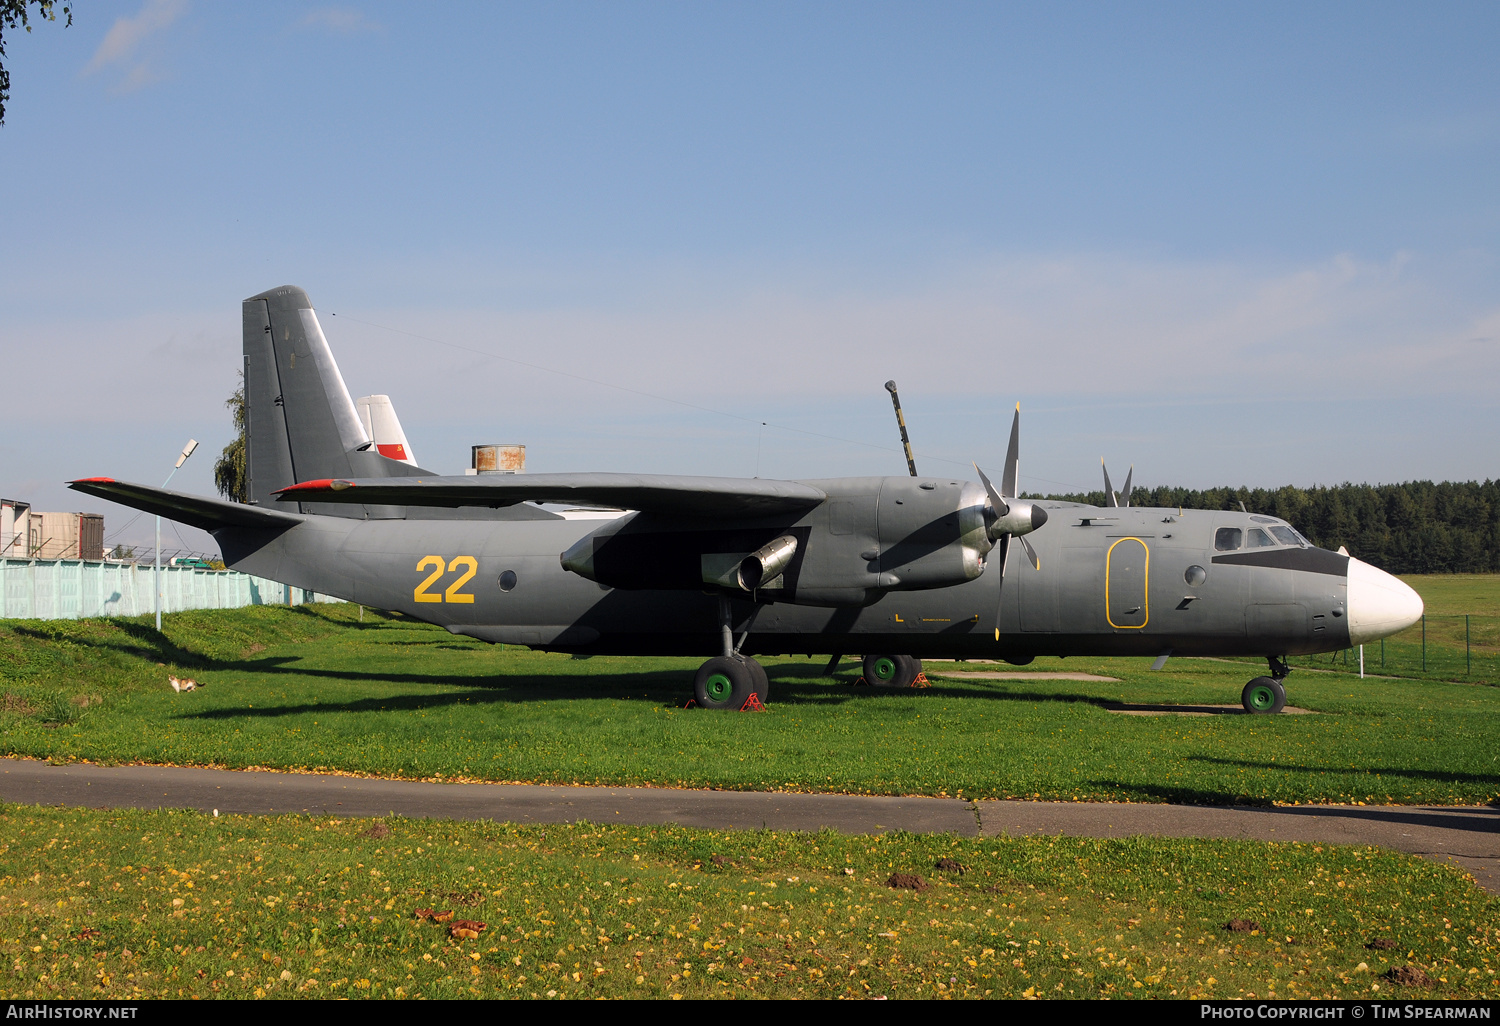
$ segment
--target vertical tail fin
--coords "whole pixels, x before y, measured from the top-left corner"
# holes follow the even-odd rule
[[[269,508],[286,508],[271,493],[292,483],[331,477],[389,477],[420,473],[416,467],[377,454],[340,373],[306,292],[298,287],[284,286],[247,299],[243,304],[243,337],[246,391],[249,491],[250,501]],[[357,518],[402,516],[400,509],[302,503],[300,512]]]

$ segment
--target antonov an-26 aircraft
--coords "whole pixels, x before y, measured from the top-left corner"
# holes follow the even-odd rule
[[[910,686],[927,658],[998,659],[1022,665],[1041,656],[1264,656],[1271,672],[1247,683],[1241,699],[1247,712],[1275,713],[1284,707],[1288,655],[1334,651],[1396,633],[1422,616],[1422,601],[1404,582],[1354,558],[1312,546],[1282,519],[1248,513],[1085,505],[1017,498],[1019,409],[999,487],[948,477],[871,477],[794,481],[607,473],[441,476],[377,452],[347,390],[309,299],[301,288],[282,286],[243,302],[243,349],[248,424],[248,505],[101,478],[72,481],[72,488],[207,530],[231,567],[367,605],[397,611],[477,639],[571,653],[705,656],[692,687],[700,707],[742,709],[768,699],[767,678],[755,654],[862,654],[865,679],[880,686]],[[543,503],[613,507],[627,513],[595,519],[572,518],[541,508]],[[1012,540],[1031,563],[1005,576]]]

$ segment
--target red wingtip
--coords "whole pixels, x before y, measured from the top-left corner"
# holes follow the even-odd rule
[[[298,492],[315,492],[338,491],[353,487],[352,483],[337,479],[320,479],[294,484],[275,491],[274,494],[281,495]]]
[[[90,477],[72,481],[68,484],[89,483],[115,483],[115,479],[108,477]]]

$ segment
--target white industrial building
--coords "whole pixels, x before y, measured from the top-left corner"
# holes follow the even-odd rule
[[[103,555],[104,515],[78,512],[33,512],[30,503],[19,500],[0,499],[0,559],[70,559],[101,560]]]

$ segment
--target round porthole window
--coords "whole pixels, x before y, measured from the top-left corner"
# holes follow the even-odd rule
[[[506,570],[500,574],[498,581],[500,589],[505,592],[509,592],[514,589],[517,583],[517,574],[512,570]]]
[[[1187,584],[1195,587],[1202,584],[1206,579],[1206,569],[1199,565],[1191,565],[1185,572],[1184,577]]]

